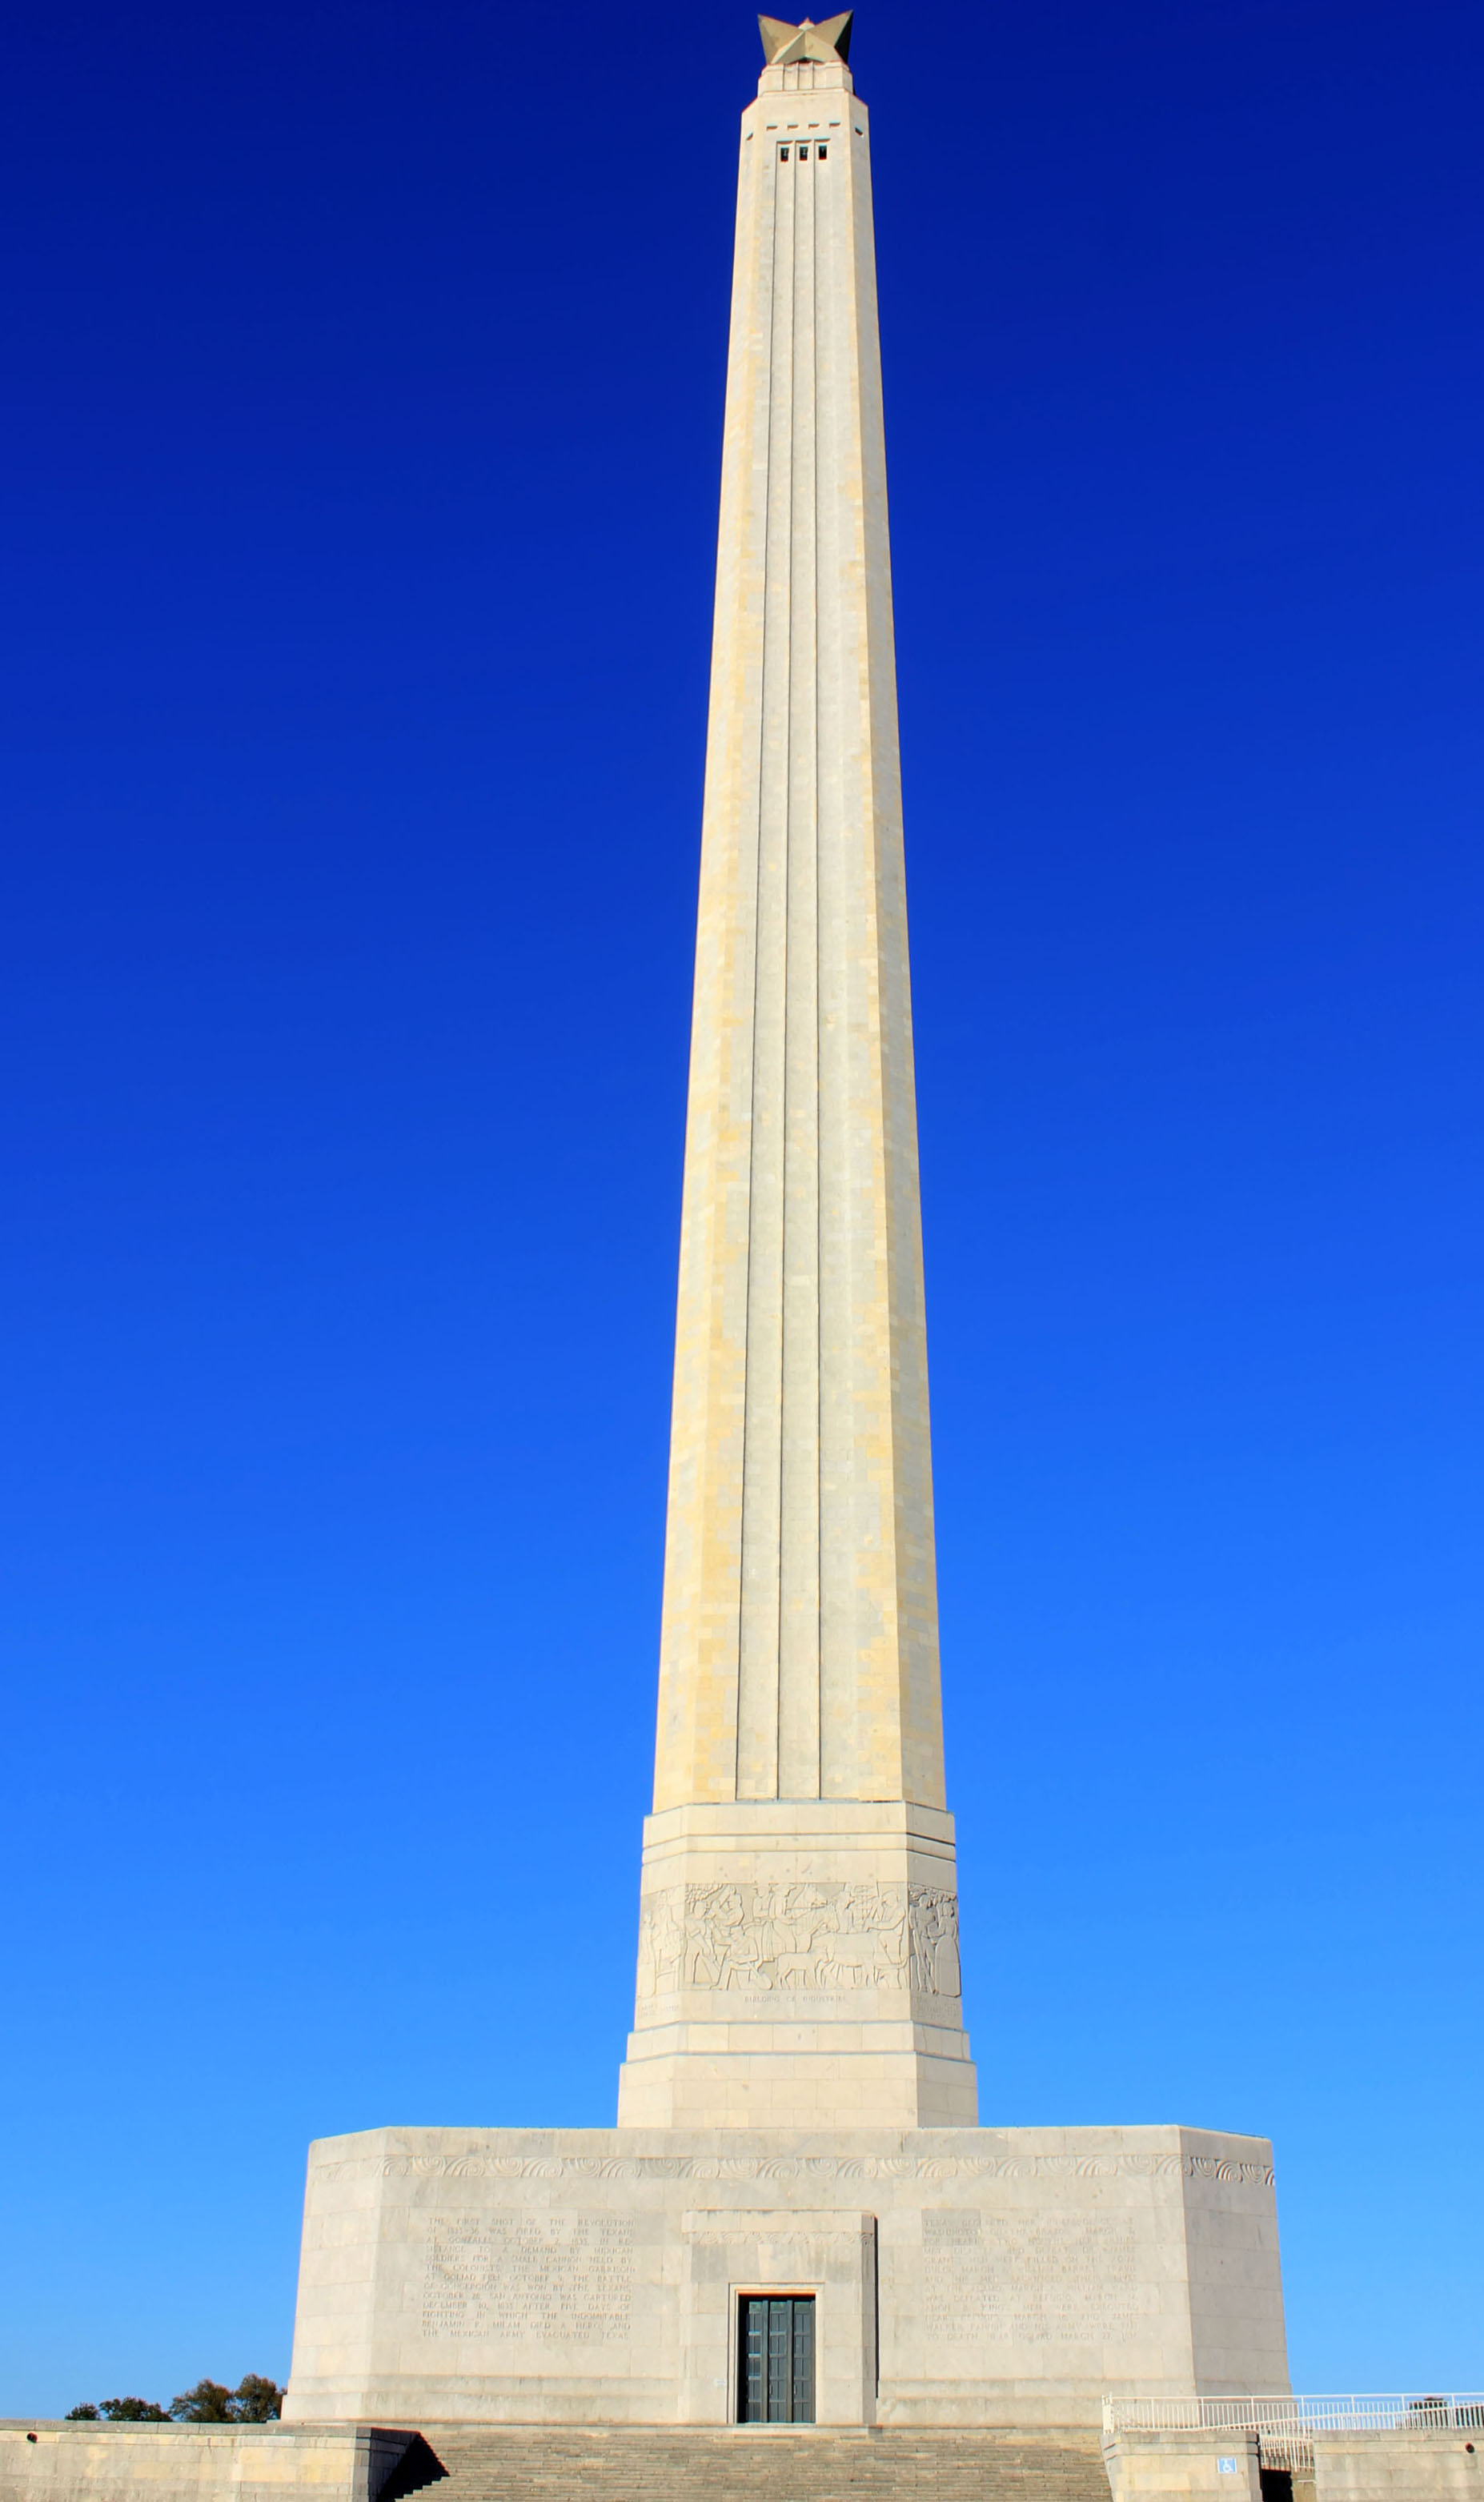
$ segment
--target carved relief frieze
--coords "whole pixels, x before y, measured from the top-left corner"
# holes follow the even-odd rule
[[[690,1987],[750,1993],[893,1988],[956,1999],[961,1995],[957,1896],[943,1889],[893,1883],[807,1880],[791,1882],[692,1884],[646,1896],[641,1907],[639,1994],[641,2002]]]

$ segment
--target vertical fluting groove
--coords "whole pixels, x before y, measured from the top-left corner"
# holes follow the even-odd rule
[[[830,675],[819,685],[824,728],[820,746],[821,835],[818,864],[820,910],[818,919],[821,1126],[819,1441],[820,1472],[819,1795],[827,1795],[831,1741],[838,1702],[835,1663],[840,1646],[841,1577],[840,1357],[842,1296],[842,1227],[848,1199],[843,1178],[848,1140],[840,1064],[847,1030],[842,994],[844,825],[840,767],[842,607],[839,595],[839,467],[844,445],[840,401],[844,378],[839,339],[839,276],[840,185],[845,184],[845,212],[849,203],[849,157],[838,168],[828,238],[827,310],[822,327],[822,358],[827,358],[828,397],[826,409],[831,455],[820,516],[816,559],[828,608]]]
[[[858,1653],[848,1782],[872,1794],[906,1775],[887,1768],[902,1761],[901,1645],[898,1565],[902,1455],[895,1441],[896,1369],[913,1352],[902,1347],[893,1328],[900,1283],[893,1202],[894,1105],[892,1095],[894,993],[890,978],[885,863],[899,804],[894,749],[895,723],[890,649],[883,656],[877,639],[884,599],[891,604],[867,158],[861,168],[861,212],[854,222],[851,297],[858,407],[857,444],[861,513],[863,771],[864,775],[861,973],[867,1013],[861,1076],[875,1110],[870,1150],[870,1279],[864,1310],[869,1335],[864,1388],[870,1419],[861,1492],[870,1534],[861,1542],[867,1603],[858,1615]]]
[[[817,1587],[819,1568],[816,1458],[818,1327],[815,1263],[819,1172],[815,896],[817,830],[814,816],[818,651],[815,557],[818,422],[817,190],[812,151],[794,158],[793,309],[791,558],[791,629],[787,801],[788,889],[785,1074],[785,1231],[780,1537],[779,1794],[794,1797],[812,1794],[818,1752]]]
[[[761,816],[767,712],[768,613],[764,594],[760,612],[754,861],[751,1079],[749,1109],[748,1215],[744,1260],[743,1331],[744,1386],[738,1505],[737,1706],[733,1749],[733,1797],[742,1796],[744,1733],[744,1653],[748,1552],[747,1486],[751,1411],[746,1389],[751,1341],[753,1240],[752,1208],[755,1151],[758,1059],[757,1018],[761,888]],[[764,197],[771,209],[767,236],[768,263],[773,276],[767,302],[767,381],[763,453],[763,566],[766,573],[772,492],[773,423],[773,378],[776,367],[777,152],[774,149]],[[760,285],[762,262],[761,239],[758,237],[746,281],[754,290]]]
[[[814,1511],[817,1546],[821,1543],[823,1438],[822,1400],[824,1305],[823,1215],[825,1185],[825,1126],[821,1041],[821,850],[824,837],[821,792],[821,670],[822,637],[820,541],[820,430],[830,412],[821,388],[826,372],[824,322],[821,312],[819,229],[822,211],[827,214],[828,189],[821,199],[816,151],[816,214],[812,233],[815,362],[813,606],[815,625],[813,802],[814,829],[814,968],[816,1104],[815,1291]],[[814,1584],[814,1733],[813,1796],[823,1795],[823,1556]]]
[[[858,256],[870,210],[865,152],[852,150],[833,298],[838,340],[838,408],[828,559],[837,604],[834,639],[836,715],[830,752],[837,813],[834,906],[830,918],[836,1031],[830,1061],[836,1191],[834,1307],[826,1385],[832,1488],[823,1542],[830,1586],[823,1668],[823,1793],[830,1797],[893,1795],[875,1776],[866,1734],[891,1707],[884,1675],[890,1650],[890,1397],[881,1377],[892,1354],[883,1307],[890,1292],[889,1252],[883,1237],[879,988],[873,976],[878,785],[869,652],[869,605],[876,548],[861,365],[871,351],[859,287]]]
[[[777,1740],[776,1795],[787,1795],[789,1615],[793,1593],[789,1504],[792,1491],[791,1452],[793,1421],[790,1378],[794,1307],[790,1271],[792,1200],[796,1183],[795,1126],[797,1107],[792,1062],[793,992],[796,969],[793,943],[794,810],[793,805],[794,696],[802,635],[797,592],[798,490],[803,377],[807,346],[799,295],[799,231],[805,204],[796,145],[789,160],[793,217],[788,276],[792,351],[790,373],[790,459],[788,530],[789,660],[784,695],[785,758],[780,783],[784,869],[783,1048],[781,1057],[782,1169],[779,1367],[779,1466],[777,1524],[778,1637],[776,1668]]]
[[[779,809],[779,882],[781,947],[778,980],[779,1038],[777,1058],[778,1318],[776,1409],[778,1432],[773,1550],[775,1580],[773,1611],[774,1769],[772,1790],[775,1797],[782,1790],[786,1579],[785,1567],[785,1504],[788,1479],[789,1403],[787,1393],[790,1302],[788,1261],[792,1110],[790,1073],[793,834],[793,762],[794,740],[794,688],[799,633],[796,572],[798,449],[800,418],[800,328],[797,271],[800,203],[796,145],[789,162],[790,233],[786,279],[789,306],[789,457],[786,524],[781,536],[785,551],[788,649],[781,684],[782,754],[777,785]]]
[[[788,273],[790,307],[790,451],[787,545],[788,558],[789,653],[784,691],[784,765],[781,779],[783,899],[782,1044],[780,1059],[780,1307],[778,1381],[779,1452],[775,1553],[777,1580],[776,1640],[774,1666],[774,1796],[783,1793],[785,1622],[785,1500],[788,1477],[789,1211],[791,1115],[789,1046],[793,851],[792,776],[794,671],[798,623],[794,598],[799,367],[799,328],[797,287],[798,211],[797,148],[791,152],[789,185],[793,208]]]
[[[753,1403],[749,1392],[753,1354],[753,1301],[756,1243],[754,1227],[759,1065],[758,1011],[761,941],[763,789],[766,765],[770,624],[766,588],[773,489],[774,401],[777,351],[778,159],[774,149],[769,183],[772,212],[767,242],[767,259],[771,277],[766,310],[768,340],[764,442],[762,527],[763,593],[760,605],[754,909],[753,1012],[747,1184],[742,1453],[739,1497],[739,1598],[737,1650],[738,1696],[734,1794],[740,1798],[756,1777],[747,1750],[754,1734],[752,1727],[748,1591],[752,1541],[748,1489],[753,1456]],[[760,238],[748,278],[755,288],[761,285],[763,254]]]
[[[788,701],[793,647],[793,376],[796,355],[792,280],[796,220],[793,179],[782,176],[775,151],[772,171],[775,210],[770,253],[768,443],[762,596],[767,660],[760,687],[761,741],[759,796],[758,891],[753,1097],[748,1196],[749,1277],[746,1344],[746,1458],[742,1493],[745,1552],[739,1648],[739,1724],[745,1711],[746,1744],[739,1737],[740,1790],[753,1797],[778,1794],[779,1511],[782,1465],[783,1218],[787,947],[787,776],[790,748]]]

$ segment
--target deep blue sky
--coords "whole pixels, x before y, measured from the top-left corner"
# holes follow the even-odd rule
[[[647,1792],[736,118],[759,66],[747,9],[675,16],[425,0],[56,0],[9,21],[0,164],[10,413],[4,574],[5,2414],[287,2367],[304,2148],[311,2136],[389,2121],[610,2123],[627,2012]],[[872,106],[907,801],[952,1797],[960,1815],[969,2018],[988,2122],[1184,2119],[1276,2140],[1295,2384],[1480,2386],[1481,19],[1475,0],[1007,0],[990,9],[861,9],[855,65]]]

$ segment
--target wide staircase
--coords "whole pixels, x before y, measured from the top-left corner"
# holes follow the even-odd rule
[[[1110,2502],[1098,2433],[1087,2428],[962,2431],[612,2428],[573,2428],[427,2424],[374,2502]]]

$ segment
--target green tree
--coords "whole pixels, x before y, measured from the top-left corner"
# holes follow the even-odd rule
[[[183,2421],[201,2423],[227,2423],[238,2419],[236,2403],[232,2390],[204,2377],[191,2388],[174,2397],[169,2410],[170,2417]]]
[[[235,2398],[239,2419],[245,2422],[263,2422],[280,2418],[286,2391],[269,2378],[250,2373],[244,2377],[235,2393]]]
[[[147,2402],[135,2395],[103,2400],[100,2410],[102,2417],[113,2421],[141,2422],[164,2422],[170,2420],[168,2411],[152,2402]]]
[[[63,2419],[67,2421],[99,2420],[99,2408],[95,2405],[84,2403],[71,2409]]]

